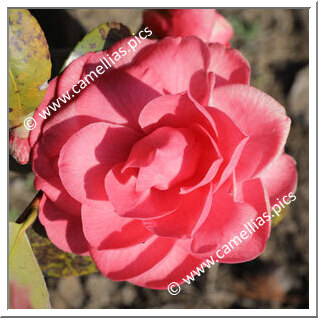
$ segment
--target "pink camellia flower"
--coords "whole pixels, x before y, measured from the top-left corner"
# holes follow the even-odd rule
[[[10,130],[9,133],[9,143],[10,153],[19,164],[27,164],[29,160],[30,152],[30,147],[28,138],[20,138],[15,135],[14,130]]]
[[[143,16],[143,21],[144,25],[149,27],[155,34],[161,38],[168,36],[188,36],[192,35],[198,37],[204,41],[210,43],[214,42],[223,44],[229,46],[229,40],[233,37],[234,33],[233,28],[229,22],[220,14],[214,9],[165,9],[155,10],[151,9],[149,10],[145,10]]]
[[[20,285],[15,281],[11,281],[10,284],[10,297],[9,295],[10,303],[9,308],[12,309],[34,309],[32,306],[30,298],[30,292],[28,288],[24,286]]]
[[[220,44],[206,44],[195,36],[170,38],[158,42],[146,40],[136,53],[125,57],[86,88],[76,98],[60,109],[50,118],[37,123],[37,127],[29,134],[36,188],[44,192],[40,207],[39,218],[52,242],[62,250],[85,255],[90,254],[101,272],[111,280],[126,281],[149,288],[165,289],[171,281],[182,283],[182,279],[225,242],[239,234],[246,222],[260,217],[279,198],[295,190],[297,176],[294,160],[283,151],[290,127],[290,121],[281,105],[269,96],[255,88],[249,86],[250,68],[244,57],[236,50],[227,48]],[[45,98],[36,113],[35,117],[57,98],[100,65],[100,59],[120,47],[125,47],[128,40],[124,39],[107,52],[90,53],[72,62],[62,75],[51,81]],[[257,232],[220,261],[226,263],[244,262],[255,258],[264,251],[270,232],[270,222],[266,222]]]

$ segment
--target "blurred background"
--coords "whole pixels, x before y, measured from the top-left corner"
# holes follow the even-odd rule
[[[309,281],[308,256],[308,117],[308,10],[297,9],[225,9],[220,11],[232,24],[236,33],[231,47],[239,49],[246,57],[252,66],[252,76],[251,85],[263,90],[283,104],[292,120],[291,131],[287,142],[286,151],[296,159],[299,179],[296,195],[297,199],[290,207],[283,221],[273,229],[265,252],[256,260],[240,264],[214,266],[190,285],[184,284],[180,295],[172,296],[166,290],[160,291],[137,287],[126,282],[114,282],[97,273],[80,277],[46,278],[51,298],[52,308],[308,308]],[[76,44],[86,33],[99,24],[105,22],[120,22],[126,25],[134,32],[140,28],[142,21],[142,9],[34,9],[29,11],[36,17],[44,32],[50,49],[53,67],[51,75],[56,76],[66,58]],[[30,165],[20,166],[10,157],[9,188],[9,217],[13,222],[21,214],[36,193],[33,184],[34,177]]]

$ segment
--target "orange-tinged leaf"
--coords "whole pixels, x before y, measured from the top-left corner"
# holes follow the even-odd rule
[[[44,96],[48,81],[51,75],[51,61],[48,46],[43,31],[38,23],[28,10],[24,9],[9,9],[9,68],[8,72],[9,80],[9,117],[10,127],[20,126],[22,117],[35,110],[41,102]]]

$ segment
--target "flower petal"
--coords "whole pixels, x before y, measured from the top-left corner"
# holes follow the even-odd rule
[[[77,84],[77,82],[81,79],[83,68],[90,56],[95,54],[92,52],[90,52],[82,56],[71,62],[63,72],[58,78],[57,88],[56,95],[57,97],[62,96],[67,92],[72,89],[73,85]]]
[[[226,85],[215,88],[213,92],[213,106],[225,112],[249,139],[244,148],[236,169],[236,176],[238,181],[246,180],[257,175],[270,164],[282,153],[288,134],[290,126],[290,119],[286,116],[285,109],[276,101],[266,94],[253,87],[239,84]]]
[[[177,36],[181,36],[183,37],[191,35],[196,36],[200,38],[206,42],[214,42],[211,37],[215,22],[216,22],[216,9],[171,9],[170,12],[172,16],[171,23],[171,29],[168,35]]]
[[[107,197],[104,186],[104,180],[107,173],[112,166],[126,159],[133,144],[141,136],[128,127],[99,122],[100,123],[94,123],[83,128],[74,134],[65,144],[60,152],[59,161],[59,174],[63,184],[72,197],[83,203],[86,199],[101,200],[107,200]]]
[[[136,142],[133,146],[128,159],[125,165],[124,170],[130,167],[139,169],[137,178],[136,191],[144,191],[152,187],[161,190],[166,190],[193,176],[197,166],[199,153],[198,150],[198,143],[195,142],[195,138],[190,129],[166,127],[160,127],[150,134]]]
[[[206,107],[206,109],[209,113],[213,120],[216,127],[217,134],[216,141],[220,153],[220,157],[223,159],[217,174],[213,180],[214,192],[222,185],[233,172],[239,160],[243,150],[245,146],[248,141],[248,138],[223,111],[213,107]]]
[[[157,40],[143,39],[140,41],[139,37],[137,41],[134,35],[129,37],[126,37],[119,41],[118,41],[107,50],[96,52],[89,57],[83,67],[82,78],[88,74],[92,71],[96,72],[96,68],[98,65],[102,66],[105,71],[105,73],[100,70],[98,74],[100,77],[105,75],[110,69],[122,67],[134,62],[134,60],[140,51],[142,51],[145,47],[153,44],[157,42]]]
[[[190,9],[176,9],[154,10],[145,10],[143,17],[144,25],[148,26],[155,34],[161,38],[169,36],[181,36],[183,37],[191,35],[196,36],[206,42],[218,42],[224,44],[229,45],[228,41],[233,37],[234,33],[231,24],[220,14],[214,9]]]
[[[212,200],[212,192],[211,183],[182,196],[182,200],[180,206],[172,213],[166,216],[160,218],[143,220],[143,224],[148,230],[161,237],[187,238],[191,237],[193,232],[202,224],[210,211]]]
[[[169,30],[169,19],[167,19],[167,15],[169,17],[168,13],[164,14],[162,14],[162,13],[167,10],[158,10],[151,9],[147,10],[143,10],[143,24],[150,27],[150,28],[158,37],[162,38],[166,36]]]
[[[191,245],[191,249],[195,256],[208,257],[217,255],[219,258],[219,262],[226,263],[234,263],[247,261],[253,259],[259,255],[264,251],[270,232],[270,219],[268,199],[260,179],[256,179],[243,182],[241,186],[242,190],[240,199],[240,202],[235,202],[233,197],[226,193],[221,191],[213,196],[213,202],[210,214],[204,223],[195,234]],[[251,224],[254,230],[251,229],[246,240],[239,237],[242,231],[248,232],[247,227]],[[224,246],[231,246],[230,252],[224,253]],[[253,223],[260,225],[257,229]],[[264,217],[264,213],[267,213],[267,218]]]
[[[96,118],[100,121],[124,125],[128,125],[136,130],[140,130],[138,123],[138,118],[141,111],[148,102],[161,95],[156,89],[142,82],[142,78],[147,75],[141,71],[134,77],[126,71],[119,69],[113,69],[83,90],[76,100],[78,105],[76,108],[77,115],[86,116],[90,116]],[[89,107],[88,105],[93,105],[93,107]]]
[[[181,245],[179,240],[165,256],[161,261],[156,264],[151,268],[138,276],[128,279],[129,282],[139,286],[144,287],[155,289],[167,289],[171,282],[175,282],[181,285],[185,282],[183,279],[198,266],[202,263],[202,260],[194,257],[187,253]]]
[[[215,42],[223,44],[229,46],[229,42],[230,40],[234,35],[234,31],[232,25],[220,14],[216,11],[215,16],[215,21],[210,42]]]
[[[268,193],[271,206],[277,203],[277,199],[281,200],[290,193],[295,193],[297,185],[297,176],[296,163],[294,159],[290,156],[286,154],[281,154],[278,158],[267,170],[261,173],[259,177],[260,177],[264,184],[264,186]]]
[[[80,216],[71,215],[68,213],[66,213],[58,207],[50,200],[49,200],[44,193],[39,208],[39,217],[40,221],[43,225],[49,238],[53,243],[55,245],[62,250],[67,252],[85,255],[87,255],[88,249],[87,242],[84,236],[82,228],[82,222]]]
[[[150,218],[162,216],[170,213],[178,207],[180,203],[180,195],[177,187],[164,191],[159,190],[152,188],[143,192],[136,192],[136,184],[137,182],[136,169],[130,168],[123,172],[124,164],[118,164],[109,171],[105,179],[105,188],[110,201],[114,207],[116,212],[121,216],[136,218]]]
[[[194,125],[193,129],[195,132],[197,147],[197,151],[200,159],[195,173],[193,177],[183,182],[180,192],[183,194],[188,193],[212,181],[217,174],[223,161],[223,159],[218,146],[215,141],[202,126],[198,125]]]
[[[187,93],[182,93],[178,94],[161,96],[150,101],[142,110],[139,117],[139,124],[143,131],[147,134],[162,126],[175,127],[186,127],[194,123],[200,124],[202,126],[210,133],[212,137],[216,137],[216,128],[213,120],[206,107],[204,107],[197,103],[189,97]]]
[[[155,46],[151,45],[144,48],[141,53],[137,55],[136,59],[133,64],[127,68],[127,72],[134,74],[137,70],[140,74],[141,71],[147,72],[148,76],[144,78],[145,83],[153,87],[158,87],[158,79],[165,92],[165,93],[176,94],[186,91],[190,87],[190,83],[193,75],[202,70],[207,70],[210,63],[210,55],[209,50],[205,43],[200,40],[196,37],[186,37],[182,38],[179,37],[175,38],[166,38],[156,44]],[[206,81],[204,77],[201,80]],[[164,67],[166,71],[162,71]]]
[[[119,281],[128,279],[137,276],[153,267],[156,264],[162,260],[171,249],[175,240],[153,237],[143,243],[130,247],[118,249],[104,250],[100,250],[94,247],[90,246],[90,253],[95,263],[103,275],[113,280]]]
[[[238,50],[226,48],[226,47],[220,44],[216,43],[209,43],[208,46],[210,50],[211,57],[211,61],[210,65],[209,70],[215,73],[216,77],[216,81],[215,86],[223,85],[228,83],[232,84],[239,83],[248,85],[250,80],[250,66],[248,62],[244,57]]]
[[[91,246],[93,246],[98,249],[114,249],[128,247],[144,242],[149,239],[152,235],[149,231],[146,230],[141,221],[124,218],[117,215],[114,210],[110,202],[94,201],[86,202],[82,205],[82,212],[83,228],[85,236]]]
[[[50,200],[54,202],[58,207],[67,213],[79,216],[80,214],[80,203],[70,196],[64,187],[59,177],[58,173],[57,161],[58,157],[53,158],[49,158],[43,150],[42,144],[36,143],[33,149],[33,154],[32,167],[35,174],[35,178],[34,185],[37,190],[42,190]]]

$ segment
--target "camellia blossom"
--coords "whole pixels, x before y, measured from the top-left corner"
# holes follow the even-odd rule
[[[149,10],[145,10],[143,16],[143,23],[151,29],[155,34],[161,38],[168,36],[189,36],[191,35],[196,36],[208,43],[217,42],[229,46],[229,40],[233,37],[234,33],[232,25],[220,14],[214,9],[163,9],[155,10],[151,9]]]
[[[10,284],[10,309],[34,309],[32,306],[30,298],[30,292],[28,288],[24,286],[20,285],[15,281],[11,281]]]
[[[42,120],[31,133],[32,160],[36,188],[44,193],[40,206],[39,217],[51,241],[64,251],[91,256],[102,273],[114,281],[128,281],[137,285],[155,289],[165,289],[171,281],[183,283],[182,279],[225,242],[241,232],[245,223],[262,215],[278,198],[295,191],[297,175],[294,160],[283,151],[290,127],[290,121],[281,105],[268,95],[249,85],[250,69],[248,62],[238,51],[219,44],[206,44],[195,36],[166,38],[161,41],[144,40],[135,55],[128,56],[102,75],[71,101],[46,120]],[[101,58],[118,47],[127,45],[125,38],[107,51],[88,54],[72,62],[62,74],[51,81],[44,100],[38,109],[36,115],[86,75],[95,70]],[[270,222],[266,222],[258,231],[220,261],[226,263],[244,262],[255,258],[264,251],[270,232]]]
[[[30,152],[30,148],[28,136],[27,134],[27,137],[20,137],[19,134],[19,130],[23,130],[23,127],[15,128],[9,130],[9,145],[10,153],[19,164],[26,164],[29,162]]]

